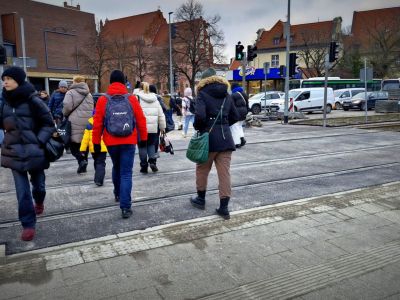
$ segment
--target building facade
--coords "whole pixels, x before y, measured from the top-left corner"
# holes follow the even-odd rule
[[[63,7],[27,0],[15,0],[11,1],[2,1],[0,6],[1,28],[1,42],[6,49],[7,57],[7,64],[3,67],[15,66],[26,67],[28,79],[34,85],[37,90],[46,90],[50,93],[58,87],[58,82],[62,79],[72,80],[73,76],[78,74],[86,77],[93,90],[95,90],[97,77],[81,67],[79,60],[79,49],[87,46],[87,42],[96,34],[96,27],[94,14],[80,11],[80,6],[70,6],[65,2]]]

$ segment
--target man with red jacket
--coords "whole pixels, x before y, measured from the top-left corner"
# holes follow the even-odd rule
[[[92,138],[95,153],[101,152],[101,136],[106,145],[113,163],[112,174],[112,179],[114,186],[114,190],[115,200],[120,202],[120,206],[123,218],[128,218],[132,215],[131,204],[132,178],[132,174],[136,145],[138,142],[138,132],[140,137],[140,143],[146,143],[147,139],[146,119],[138,100],[135,95],[130,95],[129,100],[133,110],[135,122],[135,127],[132,133],[128,136],[120,137],[111,135],[104,126],[104,120],[106,112],[107,97],[102,96],[98,99],[94,116],[94,121],[93,125]],[[114,70],[110,76],[110,84],[107,91],[108,96],[119,95],[123,95],[128,93],[125,83],[125,75],[119,70]]]

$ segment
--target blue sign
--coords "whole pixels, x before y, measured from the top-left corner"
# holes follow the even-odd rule
[[[264,80],[265,78],[264,69],[262,68],[256,69],[253,67],[248,67],[246,70],[246,79],[247,81],[254,80]],[[280,76],[279,68],[270,68],[268,73],[267,76],[267,80],[274,79],[282,79],[284,78]],[[239,70],[233,70],[233,80],[236,81],[241,81],[242,79],[242,74],[241,70],[237,69]],[[301,79],[302,78],[301,73],[302,72],[300,72],[295,75],[296,80],[297,79]]]

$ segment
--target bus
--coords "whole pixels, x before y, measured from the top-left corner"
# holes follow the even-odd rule
[[[340,77],[328,77],[328,87],[330,87],[334,90],[348,88],[361,88],[365,87],[365,83],[359,80],[361,79],[340,79]],[[301,79],[289,80],[289,89],[299,88],[316,87],[324,87],[324,83],[325,77],[314,77],[316,78]],[[377,91],[381,90],[382,79],[374,79],[367,82],[367,91]]]
[[[381,90],[384,91],[386,91],[396,89],[400,89],[400,78],[396,78],[398,79],[386,79],[382,80]]]

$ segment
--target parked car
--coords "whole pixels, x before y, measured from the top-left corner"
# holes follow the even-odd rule
[[[365,91],[364,93],[360,93],[356,95],[349,100],[344,101],[343,104],[343,108],[346,112],[350,109],[354,109],[365,110],[366,101],[365,100]],[[385,91],[376,91],[374,92],[367,92],[367,108],[370,109],[374,109],[375,107],[375,102],[381,100],[388,100],[388,93]]]
[[[323,111],[324,105],[324,88],[301,88],[297,89],[289,90],[289,104],[291,99],[293,99],[294,111],[305,112],[311,113],[315,111]],[[334,102],[334,96],[332,88],[327,88],[327,99],[326,112],[329,113],[331,112]],[[271,110],[284,111],[284,99],[280,99],[272,101],[270,106]]]
[[[351,98],[360,93],[365,91],[365,89],[363,88],[348,88],[344,89],[339,89],[334,91],[335,102],[333,108],[336,109],[341,109],[343,105],[343,102],[346,101],[350,100]]]
[[[254,114],[259,114],[266,105],[266,109],[269,110],[271,102],[276,99],[284,98],[285,97],[285,93],[284,92],[276,91],[270,91],[266,92],[262,92],[250,97],[248,102],[249,104],[249,108],[253,115]]]
[[[96,104],[98,99],[102,96],[106,94],[104,93],[93,93],[92,95],[94,103]]]

